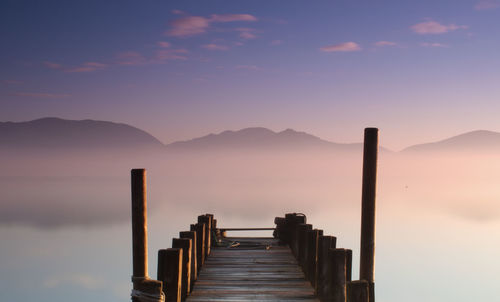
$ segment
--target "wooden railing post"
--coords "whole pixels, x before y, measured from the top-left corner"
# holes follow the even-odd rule
[[[326,289],[327,295],[325,301],[338,302],[346,302],[347,295],[346,288],[346,284],[350,281],[351,275],[350,271],[351,267],[350,260],[352,261],[352,251],[345,249],[330,249],[328,257],[329,257],[330,273],[331,280]]]
[[[206,234],[205,229],[205,224],[201,223],[196,223],[198,224],[191,224],[190,226],[190,230],[192,231],[196,231],[197,235],[197,241],[196,245],[197,251],[197,260],[198,272],[199,274],[199,269],[203,266],[205,259],[206,252],[205,247],[205,238]]]
[[[172,248],[181,248],[183,252],[182,263],[182,284],[181,295],[183,302],[189,294],[191,290],[190,284],[191,286],[191,239],[183,238],[184,239],[174,238],[172,241]]]
[[[133,274],[132,276],[133,288],[131,296],[133,301],[142,302],[148,297],[151,301],[164,301],[164,296],[162,290],[162,282],[155,280],[151,280],[148,275],[147,228],[147,214],[146,181],[146,169],[132,169],[131,175],[132,223],[132,244],[133,266]]]
[[[317,283],[315,287],[315,292],[321,301],[326,301],[327,294],[326,290],[328,285],[331,281],[331,268],[328,255],[331,248],[336,249],[336,237],[332,236],[320,236],[318,242],[318,262],[317,279]]]
[[[368,281],[364,280],[361,280],[357,281],[352,281],[347,283],[347,301],[350,302],[369,302],[370,300],[370,285]]]
[[[163,292],[165,296],[165,302],[181,302],[182,276],[183,251],[182,248],[170,248],[168,249],[163,249],[158,251],[158,263],[157,276],[158,280],[163,281]]]
[[[197,239],[196,232],[194,231],[183,231],[185,232],[180,232],[179,235],[180,238],[184,238],[191,239],[192,246],[191,247],[191,280],[197,280],[197,273],[198,269],[197,262]]]
[[[318,259],[318,242],[319,236],[323,236],[323,230],[314,229],[314,230],[308,232],[308,254],[307,259],[308,263],[307,268],[307,279],[310,281],[313,288],[316,286],[317,279],[316,271],[317,273]]]
[[[377,166],[378,144],[378,128],[366,128],[364,134],[363,172],[362,185],[362,200],[361,235],[360,262],[360,280],[365,280],[369,282],[373,293],[374,281],[375,251],[375,227],[376,205],[376,186]],[[374,302],[374,298],[372,295],[369,302]]]
[[[302,269],[304,269],[305,263],[305,259],[307,246],[306,242],[307,238],[307,232],[308,230],[312,230],[312,225],[310,224],[299,224],[298,227],[298,255],[297,259]]]
[[[201,215],[199,216],[198,217],[198,223],[202,223],[205,224],[205,259],[207,258],[210,253],[211,249],[211,231],[212,221],[212,217],[208,215]]]

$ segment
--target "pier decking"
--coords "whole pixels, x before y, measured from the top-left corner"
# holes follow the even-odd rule
[[[235,247],[219,247],[213,248],[211,253],[206,260],[192,292],[186,301],[190,302],[213,301],[232,301],[236,302],[243,301],[296,301],[319,302],[310,283],[306,280],[305,276],[288,246],[281,243],[278,239],[270,238],[229,237],[223,240],[229,244],[241,244]]]

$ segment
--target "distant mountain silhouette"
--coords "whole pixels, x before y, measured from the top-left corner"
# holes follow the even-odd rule
[[[285,149],[290,151],[308,149],[348,151],[361,150],[361,143],[348,144],[344,144],[329,142],[304,132],[300,132],[290,129],[279,132],[272,131],[266,128],[257,127],[247,128],[236,131],[225,131],[218,134],[211,134],[190,140],[175,142],[167,145],[167,150],[173,150],[186,151],[190,150],[195,151],[229,149],[242,149],[253,150],[260,149],[264,150],[273,149]]]
[[[482,130],[478,130],[458,135],[450,138],[435,142],[415,145],[402,150],[403,153],[416,152],[454,152],[452,151],[461,152],[468,151],[469,152],[473,151],[482,152],[496,152],[500,151],[500,133],[491,131]]]
[[[132,149],[163,147],[162,143],[154,137],[144,131],[128,125],[104,121],[84,120],[79,121],[73,120],[66,120],[58,118],[44,118],[26,122],[0,122],[0,148],[5,149],[27,150],[32,149],[44,149],[57,150],[78,149],[82,150],[93,149],[125,148]]]

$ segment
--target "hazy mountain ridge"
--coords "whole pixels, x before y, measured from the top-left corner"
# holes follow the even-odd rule
[[[178,151],[255,150],[287,150],[291,151],[310,150],[335,151],[362,151],[362,143],[339,143],[327,141],[313,135],[291,129],[275,132],[263,127],[252,127],[234,131],[228,130],[215,134],[210,134],[188,140],[175,142],[165,145],[152,135],[140,129],[127,124],[92,120],[70,120],[48,117],[25,122],[0,122],[0,147],[4,150],[66,150],[115,149],[119,148],[124,151],[130,151],[153,148],[157,150]],[[413,145],[398,152],[403,154],[421,152],[479,151],[483,152],[500,150],[500,133],[486,130],[477,130],[455,136],[435,142]],[[382,151],[390,151],[381,146]]]
[[[11,148],[20,149],[45,149],[56,150],[61,149],[65,150],[70,149],[89,149],[100,148],[104,149],[123,148],[135,148],[140,147],[154,148],[163,147],[163,144],[157,139],[148,133],[142,130],[126,124],[105,121],[85,120],[68,120],[50,117],[24,122],[0,122],[0,147],[7,149]]]
[[[406,148],[401,151],[403,153],[428,152],[468,152],[472,151],[489,152],[500,151],[500,133],[486,130],[476,130],[434,142],[414,145]]]
[[[166,146],[168,150],[196,150],[200,151],[204,150],[225,149],[286,149],[291,150],[298,148],[318,149],[350,151],[359,150],[361,147],[361,143],[347,144],[343,144],[326,141],[310,134],[289,129],[279,132],[275,132],[266,128],[260,127],[254,127],[250,128],[246,128],[236,131],[225,131],[218,134],[211,134],[201,137],[185,141],[174,142]]]

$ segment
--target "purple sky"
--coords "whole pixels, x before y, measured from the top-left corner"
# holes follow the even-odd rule
[[[495,0],[445,1],[268,1],[81,1],[5,1],[0,3],[0,33],[2,40],[0,51],[0,121],[23,121],[48,116],[76,119],[97,119],[129,123],[151,133],[166,143],[230,129],[258,126],[279,130],[291,128],[312,133],[326,139],[341,142],[361,141],[364,126],[379,126],[384,146],[396,149],[477,129],[500,131],[498,120],[500,113],[500,62],[497,57],[500,46],[500,2]]]

